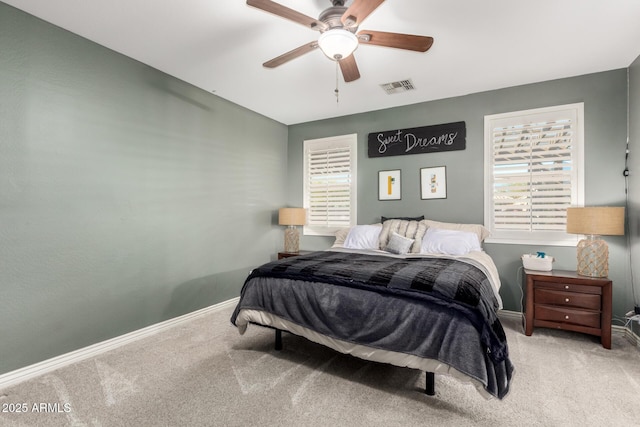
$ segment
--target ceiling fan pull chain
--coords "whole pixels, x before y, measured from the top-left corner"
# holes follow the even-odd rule
[[[336,102],[338,105],[339,101],[339,87],[338,89],[339,78],[338,73],[339,75],[339,64],[337,60],[335,61],[334,61],[336,65],[336,87],[334,91],[336,98]]]

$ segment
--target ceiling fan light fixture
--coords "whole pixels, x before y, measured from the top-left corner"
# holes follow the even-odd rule
[[[336,28],[323,32],[318,39],[318,44],[320,48],[326,56],[333,60],[339,60],[347,57],[353,53],[358,46],[358,39],[355,34],[342,28]]]

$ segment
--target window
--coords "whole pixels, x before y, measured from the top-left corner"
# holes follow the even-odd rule
[[[566,207],[584,205],[583,151],[584,119],[584,103],[567,105],[485,116],[485,226],[491,230],[491,237],[486,241],[497,243],[541,244],[552,245],[575,245],[577,236],[566,234]]]
[[[338,229],[355,225],[357,221],[356,209],[357,199],[357,134],[348,135],[304,141],[304,206],[308,211],[308,219],[304,229],[304,235],[333,235]]]

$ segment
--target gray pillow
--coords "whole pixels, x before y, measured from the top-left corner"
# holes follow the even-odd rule
[[[393,232],[387,244],[384,249],[385,251],[393,253],[402,255],[408,253],[414,243],[414,239],[406,238],[395,232]]]

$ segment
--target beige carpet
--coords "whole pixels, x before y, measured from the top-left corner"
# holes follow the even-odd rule
[[[536,328],[532,338],[523,334],[517,320],[506,319],[504,323],[516,372],[510,393],[503,401],[483,399],[473,387],[445,377],[436,376],[436,397],[423,395],[425,374],[417,371],[368,362],[340,354],[292,335],[284,334],[284,351],[273,351],[273,332],[253,325],[245,336],[240,336],[228,321],[232,309],[227,308],[96,357],[0,391],[0,426],[395,426],[536,426],[621,426],[640,425],[640,351],[620,335],[614,335],[612,351],[603,349],[596,339],[585,335]],[[26,412],[16,413],[22,407]]]

